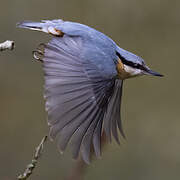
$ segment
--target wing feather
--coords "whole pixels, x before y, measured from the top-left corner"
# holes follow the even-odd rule
[[[121,128],[121,123],[116,118],[121,117],[116,113],[119,113],[120,105],[116,99],[119,98],[118,92],[121,94],[120,90],[115,89],[117,83],[116,82],[114,74],[106,74],[112,71],[107,70],[103,72],[93,63],[81,55],[81,50],[83,47],[83,43],[81,37],[71,37],[66,35],[61,38],[57,37],[53,38],[45,47],[43,62],[43,66],[45,78],[45,90],[44,94],[46,101],[46,109],[48,113],[48,123],[50,127],[50,138],[57,141],[58,148],[63,152],[71,140],[72,149],[74,158],[78,158],[80,151],[85,162],[89,163],[89,159],[92,143],[93,145],[96,156],[100,156],[100,145],[103,122],[104,120],[104,126],[107,136],[111,136],[111,131],[116,140],[118,139],[117,126]],[[117,108],[113,107],[117,105]]]

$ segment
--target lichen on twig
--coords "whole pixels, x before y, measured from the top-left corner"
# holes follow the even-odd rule
[[[26,180],[32,173],[34,168],[35,168],[39,158],[41,156],[44,144],[47,139],[47,136],[44,136],[39,145],[36,147],[34,155],[32,160],[30,164],[28,164],[23,174],[21,174],[16,178],[19,180]]]
[[[0,51],[9,50],[13,50],[15,46],[15,45],[14,41],[6,40],[5,42],[1,43],[0,44]]]

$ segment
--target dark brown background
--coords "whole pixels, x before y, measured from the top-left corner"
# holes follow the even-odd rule
[[[5,180],[12,180],[23,170],[25,166],[30,160],[35,147],[47,131],[46,114],[44,109],[43,90],[43,76],[41,65],[33,61],[32,52],[40,42],[46,42],[51,37],[42,33],[27,31],[29,30],[16,29],[15,25],[18,21],[27,20],[34,20],[62,18],[65,20],[77,21],[92,26],[108,35],[113,39],[123,48],[142,56],[150,67],[164,74],[165,78],[148,77],[126,80],[124,88],[122,112],[124,128],[127,137],[127,141],[122,140],[122,144],[120,147],[114,143],[108,146],[104,152],[101,160],[96,161],[89,166],[84,180],[96,179],[111,180],[117,180],[121,179],[126,180],[179,180],[180,176],[180,107],[179,96],[180,90],[179,75],[180,59],[179,61],[180,45],[180,1],[172,0],[153,0],[149,1],[137,0],[42,0],[1,0],[0,7],[0,42],[8,39],[15,40],[16,44],[16,49],[11,52],[0,52],[0,179]],[[75,163],[71,158],[71,153],[67,150],[62,157],[58,152],[56,146],[52,143],[48,142],[43,155],[38,166],[33,175],[30,179],[37,180],[63,179],[69,172]]]

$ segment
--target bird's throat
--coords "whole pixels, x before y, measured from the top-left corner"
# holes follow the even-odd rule
[[[131,73],[126,71],[125,68],[126,70],[125,66],[119,58],[118,61],[116,68],[117,68],[117,70],[119,79],[123,80],[128,78],[136,76],[137,75],[135,75]]]

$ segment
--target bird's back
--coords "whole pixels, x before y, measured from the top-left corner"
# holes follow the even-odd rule
[[[78,36],[82,38],[78,39],[82,41],[82,47],[80,50],[80,55],[82,59],[85,59],[85,61],[90,61],[91,63],[95,65],[102,74],[104,76],[107,78],[107,75],[113,75],[110,77],[118,75],[117,74],[116,68],[117,60],[116,51],[117,47],[114,41],[104,34],[88,26],[78,23],[71,22],[67,21],[66,21],[59,26],[56,27],[56,28],[65,32],[65,34],[76,37]]]

